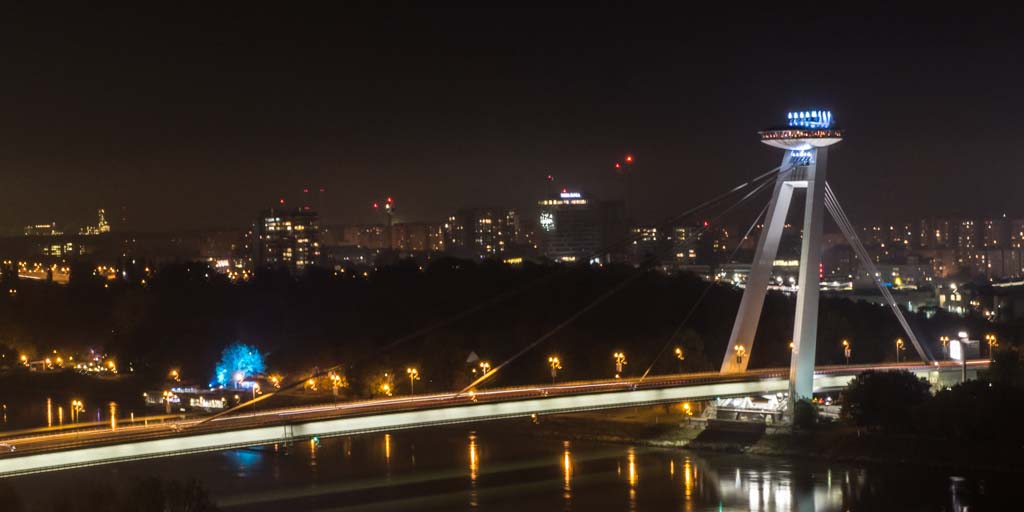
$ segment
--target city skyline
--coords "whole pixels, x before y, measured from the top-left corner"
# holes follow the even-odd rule
[[[5,230],[51,221],[86,222],[98,207],[114,213],[124,206],[137,230],[156,231],[218,227],[241,223],[282,196],[296,198],[304,187],[324,187],[329,205],[327,223],[365,223],[373,219],[372,202],[390,194],[403,204],[402,214],[410,221],[442,220],[453,208],[498,205],[525,210],[544,192],[548,173],[560,184],[611,199],[621,192],[612,166],[627,153],[636,155],[633,182],[637,219],[646,223],[673,214],[712,191],[746,180],[774,159],[755,134],[787,110],[810,105],[831,108],[849,136],[831,179],[856,206],[849,215],[861,224],[878,223],[908,209],[931,217],[945,212],[980,218],[1013,213],[1012,191],[1019,187],[1020,154],[1004,150],[1020,131],[1014,118],[1000,113],[1019,111],[1021,99],[1011,89],[1021,78],[1011,17],[843,17],[699,16],[682,21],[612,10],[499,12],[487,11],[338,11],[316,16],[214,10],[201,19],[150,16],[119,11],[16,16],[21,23],[3,35],[8,47],[32,49],[9,57],[9,78],[0,88],[6,119],[0,124],[9,189],[20,189],[0,209]],[[829,65],[804,71],[764,56],[794,53]]]

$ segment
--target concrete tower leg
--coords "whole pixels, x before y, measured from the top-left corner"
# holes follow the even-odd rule
[[[799,286],[797,294],[789,383],[791,400],[812,396],[815,359],[820,284],[819,283],[825,202],[826,173],[828,148],[810,149],[811,157],[806,168],[806,192],[800,264],[798,280]]]
[[[772,270],[773,263],[776,257],[780,241],[793,192],[792,183],[789,179],[794,171],[788,170],[779,174],[756,248],[754,258],[721,367],[721,373],[733,373],[746,371]],[[789,167],[790,153],[788,150],[783,159],[783,168]],[[743,346],[745,357],[737,357],[736,346]]]

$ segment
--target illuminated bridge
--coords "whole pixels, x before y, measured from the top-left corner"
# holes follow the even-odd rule
[[[241,413],[207,422],[196,420],[80,431],[3,440],[16,447],[16,452],[0,455],[0,477],[67,469],[78,467],[277,443],[286,443],[317,437],[337,436],[552,414],[598,410],[739,396],[770,395],[788,392],[788,368],[773,368],[728,375],[716,372],[659,376],[646,379],[621,379],[573,382],[551,385],[487,389],[463,395],[452,393],[414,396]],[[813,378],[817,393],[842,389],[857,373],[870,369],[886,370],[906,369],[937,386],[951,385],[960,381],[963,369],[958,363],[947,362],[936,364],[910,364],[830,366],[820,367]],[[969,362],[970,375],[989,365],[987,359]]]
[[[857,373],[870,369],[906,369],[927,380],[935,387],[949,386],[973,375],[989,361],[971,361],[963,366],[951,361],[936,361],[928,345],[919,339],[879,274],[826,178],[829,148],[844,137],[828,110],[789,112],[786,125],[759,132],[763,143],[784,150],[781,165],[667,221],[666,225],[716,206],[729,198],[741,197],[704,225],[704,229],[760,192],[772,190],[771,199],[746,230],[748,237],[764,218],[750,271],[719,372],[694,374],[650,375],[659,357],[663,356],[715,282],[710,282],[662,348],[656,351],[642,377],[492,389],[484,388],[482,384],[644,274],[636,272],[495,367],[487,366],[475,382],[458,392],[271,410],[255,412],[255,401],[235,407],[234,414],[168,424],[132,424],[118,428],[51,433],[5,440],[17,450],[0,455],[0,477],[125,461],[292,441],[321,436],[335,436],[552,414],[721,398],[786,394],[789,401],[843,388]],[[765,298],[790,205],[797,190],[804,190],[804,215],[798,283],[819,283],[824,216],[827,209],[879,290],[921,361],[898,364],[904,340],[896,340],[895,364],[880,364],[816,367],[819,286],[798,286],[789,368],[748,370]],[[454,316],[454,322],[497,301],[493,299]],[[949,357],[964,356],[958,340],[950,341]],[[389,348],[429,331],[425,329],[390,344]],[[619,374],[625,361],[624,353],[614,354]],[[550,358],[553,379],[561,362]],[[851,348],[844,339],[845,357],[849,361]]]

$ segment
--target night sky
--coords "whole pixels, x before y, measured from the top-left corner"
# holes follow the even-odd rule
[[[779,123],[788,109],[830,107],[848,136],[831,154],[830,179],[855,223],[886,222],[937,214],[1024,216],[1018,193],[1024,184],[1024,62],[1020,18],[1012,13],[958,17],[915,17],[907,13],[853,17],[778,16],[742,11],[715,14],[621,10],[256,11],[208,8],[187,13],[102,11],[6,13],[0,25],[0,168],[3,178],[0,229],[10,231],[28,223],[55,220],[64,225],[93,221],[96,208],[127,209],[131,229],[148,231],[243,226],[281,196],[297,205],[303,186],[325,187],[328,223],[374,222],[371,202],[394,196],[402,221],[439,220],[460,206],[529,206],[543,195],[548,172],[563,186],[610,198],[618,195],[612,165],[627,152],[636,155],[634,192],[641,221],[670,215],[778,164],[782,153],[757,142],[756,130]]]

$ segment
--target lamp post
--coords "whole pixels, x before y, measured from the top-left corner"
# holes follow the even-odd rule
[[[745,356],[746,350],[745,346],[741,344],[737,344],[734,348],[736,360],[737,365],[742,365],[743,359]]]
[[[990,363],[994,358],[994,348],[998,346],[997,338],[995,334],[986,334],[985,339],[988,345],[989,349]]]
[[[616,371],[615,378],[620,378],[623,371],[623,366],[628,364],[624,352],[616,352],[612,355],[615,362],[615,367]]]
[[[685,359],[685,355],[684,351],[682,347],[677,346],[674,350],[675,356],[679,363],[679,373],[683,373],[683,362]]]
[[[77,423],[81,412],[84,412],[84,405],[82,401],[76,399],[71,401],[71,406],[70,411],[71,419],[72,423]]]
[[[407,370],[407,374],[409,378],[410,382],[410,394],[414,394],[414,382],[420,379],[418,369],[410,366]]]
[[[552,381],[552,384],[554,384],[557,377],[557,372],[562,369],[559,357],[557,356],[551,356],[548,358],[548,362],[550,369]]]
[[[900,361],[899,357],[901,351],[905,350],[905,344],[902,338],[897,338],[895,342],[896,352],[896,362],[899,363]]]
[[[846,364],[849,365],[850,360],[852,353],[852,348],[848,340],[844,339],[843,338],[842,343],[844,354],[846,360]]]
[[[944,357],[949,358],[949,344],[950,338],[944,335],[940,336],[939,340],[942,346],[943,352]]]
[[[491,364],[486,361],[482,361],[478,364],[481,369],[483,374],[485,374],[489,372],[491,368]]]

